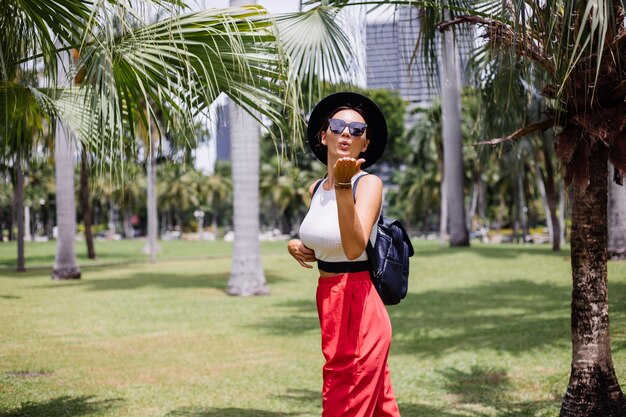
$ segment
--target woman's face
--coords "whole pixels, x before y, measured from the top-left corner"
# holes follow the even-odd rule
[[[346,125],[340,133],[333,133],[329,127],[321,133],[321,141],[323,145],[327,146],[329,160],[336,160],[342,157],[347,157],[358,158],[359,154],[365,151],[369,145],[369,141],[366,137],[366,132],[359,136],[355,136],[350,133],[350,128]],[[331,118],[343,121],[347,124],[354,122],[361,123],[366,123],[363,117],[356,111],[347,109],[348,110],[342,110],[334,114]]]

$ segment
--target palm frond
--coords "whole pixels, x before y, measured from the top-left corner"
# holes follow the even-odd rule
[[[276,39],[274,19],[262,7],[250,7],[208,10],[176,16],[145,26],[131,27],[112,39],[107,38],[108,32],[83,45],[79,67],[85,68],[84,87],[90,89],[90,107],[101,109],[103,128],[123,139],[123,129],[133,129],[138,121],[148,126],[149,119],[165,120],[166,124],[181,123],[187,126],[193,126],[195,116],[205,110],[222,91],[260,120],[264,117],[279,125],[291,122],[290,131],[297,134],[302,131],[295,116],[297,109],[295,81],[289,77],[287,58]],[[284,109],[292,114],[286,119]]]
[[[299,79],[303,81],[308,89],[307,97],[311,98],[324,94],[321,90],[325,84],[321,81],[354,83],[359,68],[358,61],[355,57],[356,52],[345,29],[350,26],[347,15],[338,8],[330,6],[319,6],[305,12],[287,14],[276,17],[281,38],[290,57],[293,68]]]
[[[55,108],[51,99],[33,87],[11,82],[0,83],[0,114],[2,114],[0,121],[0,154],[2,158],[9,157],[18,151],[24,154],[28,154],[37,138],[42,136],[44,125],[44,120],[51,121],[51,117],[55,112]]]

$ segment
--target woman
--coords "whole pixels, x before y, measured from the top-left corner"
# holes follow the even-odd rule
[[[309,144],[316,157],[328,166],[328,177],[312,184],[309,189],[312,199],[309,211],[300,228],[300,240],[294,239],[288,243],[288,251],[303,267],[312,268],[309,263],[317,261],[320,275],[316,297],[322,336],[322,350],[326,360],[323,370],[323,417],[399,417],[399,413],[389,375],[387,360],[391,337],[391,326],[386,309],[371,282],[365,248],[369,239],[374,244],[377,231],[375,225],[380,214],[382,201],[382,181],[376,175],[368,175],[360,169],[372,165],[383,153],[387,140],[387,125],[380,109],[368,98],[356,93],[344,92],[330,95],[319,102],[309,117],[308,134]],[[359,183],[353,195],[353,185],[358,178]]]

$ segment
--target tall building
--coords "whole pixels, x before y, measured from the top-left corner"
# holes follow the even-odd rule
[[[409,109],[419,106],[428,106],[439,93],[439,47],[430,72],[422,57],[422,52],[417,47],[419,39],[420,21],[417,7],[400,7],[394,15],[380,20],[368,22],[366,26],[366,66],[367,88],[381,88],[398,91],[401,97],[409,103]],[[471,34],[468,30],[457,32],[456,40],[460,58],[461,68],[465,68],[469,51],[473,42]],[[468,83],[463,71],[460,72],[462,85]]]

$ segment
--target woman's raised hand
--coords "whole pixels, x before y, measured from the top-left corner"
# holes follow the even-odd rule
[[[349,157],[345,157],[338,159],[333,168],[333,172],[335,180],[335,182],[347,183],[350,182],[353,176],[360,171],[360,167],[363,162],[365,162],[365,159],[361,158],[357,160],[357,159]]]

